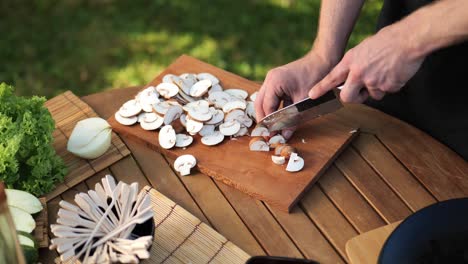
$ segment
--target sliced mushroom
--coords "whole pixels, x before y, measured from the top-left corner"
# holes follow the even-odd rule
[[[270,138],[268,142],[271,145],[269,146],[275,147],[279,144],[285,144],[286,142],[285,138],[281,135],[280,134],[276,135]]]
[[[235,109],[238,109],[245,110],[246,106],[246,102],[245,101],[237,100],[233,100],[235,101],[230,101],[225,104],[224,105],[222,108],[225,113],[227,113]]]
[[[223,111],[218,109],[212,108],[210,108],[210,110],[212,114],[212,118],[209,120],[205,122],[205,124],[210,125],[214,125],[218,124],[224,120],[224,116],[225,116]]]
[[[183,134],[176,134],[176,141],[175,146],[178,147],[186,147],[190,145],[193,141],[193,137],[189,135]]]
[[[188,95],[190,88],[190,86],[184,86],[184,88],[179,88],[179,92],[178,95],[179,96],[188,103],[190,103],[195,101],[197,100],[189,95]]]
[[[262,126],[257,126],[252,130],[251,135],[253,137],[261,136],[262,137],[266,137],[270,135],[270,133],[266,127]]]
[[[117,113],[116,111],[115,116],[116,121],[123,125],[129,126],[134,124],[138,121],[138,117],[137,116],[127,117],[123,117],[118,111]]]
[[[252,102],[255,102],[258,92],[257,90],[256,92],[252,93],[249,98]]]
[[[148,112],[141,112],[141,113],[137,115],[137,122],[141,122],[147,113]]]
[[[285,157],[272,155],[271,158],[273,162],[274,163],[278,165],[282,165],[284,164],[286,160]]]
[[[147,113],[141,118],[140,122],[140,126],[145,130],[155,130],[162,126],[164,119],[164,118],[160,116],[155,113]]]
[[[119,110],[119,114],[123,117],[131,117],[135,116],[140,113],[142,109],[140,105],[136,100],[132,99],[123,104],[121,108]]]
[[[209,146],[213,146],[218,144],[222,142],[224,140],[224,136],[220,131],[216,131],[210,135],[204,136],[201,139],[202,144]]]
[[[209,108],[209,102],[205,100],[197,100],[192,102],[191,102],[183,106],[184,111],[185,111],[189,112],[191,109],[200,108]]]
[[[178,86],[173,83],[165,83],[163,82],[156,86],[156,89],[160,95],[167,99],[168,99],[178,94],[179,90]]]
[[[140,103],[140,105],[143,111],[147,113],[151,113],[153,109],[153,108],[152,104],[144,104]],[[158,101],[159,103],[159,98]]]
[[[190,174],[190,170],[197,164],[196,160],[194,156],[189,154],[185,154],[185,155],[180,156],[175,160],[174,165],[174,169],[179,172],[182,176],[185,176]]]
[[[195,134],[199,132],[203,127],[203,122],[201,122],[194,120],[188,116],[187,115],[186,130],[191,134]]]
[[[232,100],[232,97],[228,94],[222,91],[217,91],[219,92],[214,92],[209,95],[208,100],[212,103],[218,108],[222,108],[224,105]]]
[[[244,100],[248,97],[248,93],[244,90],[240,89],[227,89],[223,91],[236,98],[238,98]]]
[[[157,91],[154,86],[150,86],[138,93],[137,98],[137,99],[141,105],[151,105],[155,103],[159,102],[159,96]]]
[[[162,148],[167,149],[173,148],[176,142],[176,133],[172,126],[171,125],[167,125],[163,127],[162,127],[159,133],[159,143]]]
[[[190,96],[196,97],[200,97],[204,95],[209,89],[212,85],[212,82],[208,79],[203,80],[199,81],[193,85],[190,89]]]
[[[186,127],[187,118],[186,120],[187,115],[185,114],[181,114],[180,118],[178,119],[180,119],[180,123],[185,127]]]
[[[219,82],[218,78],[217,78],[213,75],[209,73],[200,73],[196,75],[199,80],[210,80],[210,81],[214,86],[214,84],[218,84]]]
[[[167,83],[175,83],[179,78],[180,80],[180,77],[176,75],[172,74],[166,74],[164,77],[163,75],[162,82]]]
[[[296,153],[291,153],[291,156],[287,165],[286,170],[290,172],[296,172],[302,170],[302,169],[304,166],[304,160]]]
[[[242,110],[238,109],[234,109],[225,115],[224,121],[229,121],[241,119],[245,114],[246,113]]]
[[[197,108],[191,108],[188,112],[188,116],[193,119],[197,121],[204,122],[210,120],[212,117],[212,113],[209,108],[210,107],[201,107]]]
[[[239,137],[244,136],[248,134],[248,128],[242,125],[241,126],[241,127],[239,131],[235,134],[232,136],[236,137]]]
[[[288,146],[284,144],[280,144],[276,146],[274,150],[274,154],[277,156],[280,156],[281,154],[281,150],[286,146]]]
[[[196,74],[190,73],[185,73],[179,76],[179,77],[184,80],[184,82],[186,86],[190,87],[198,81],[197,78]]]
[[[180,105],[176,102],[172,101],[161,101],[161,102],[154,104],[153,103],[153,108],[158,114],[165,115],[170,108],[175,105]]]
[[[287,159],[289,159],[292,154],[293,153],[297,153],[297,149],[291,146],[287,145],[285,145],[281,150],[280,155],[286,158]]]
[[[248,101],[246,106],[246,110],[245,111],[248,116],[252,119],[255,120],[256,118],[256,114],[255,109],[254,102],[250,101]]]
[[[215,92],[223,91],[223,89],[221,85],[219,84],[213,84],[209,91],[208,90],[208,95],[210,95]]]
[[[270,149],[268,145],[262,137],[255,137],[251,139],[249,143],[249,149],[252,151],[269,151]]]
[[[244,115],[242,116],[237,119],[236,120],[244,126],[248,128],[252,126],[253,124],[253,120],[248,117],[247,115]]]
[[[172,122],[180,117],[183,112],[183,110],[181,106],[177,105],[174,105],[169,108],[164,117],[164,124],[167,125],[171,124]]]
[[[225,122],[219,126],[219,129],[222,134],[226,136],[231,136],[239,132],[239,131],[241,127],[240,123],[235,120],[230,120],[232,121]]]
[[[199,135],[203,137],[206,136],[213,134],[215,131],[215,126],[213,125],[205,124],[202,129],[198,132]]]

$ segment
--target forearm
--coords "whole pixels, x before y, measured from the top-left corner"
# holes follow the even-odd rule
[[[459,43],[468,39],[468,0],[442,0],[421,8],[394,25],[407,39],[409,52],[416,57],[424,57],[438,49]]]
[[[318,52],[327,59],[331,60],[331,62],[336,64],[340,60],[344,53],[348,40],[364,2],[364,0],[322,0],[320,13],[319,24],[316,38],[314,44],[313,49]]]

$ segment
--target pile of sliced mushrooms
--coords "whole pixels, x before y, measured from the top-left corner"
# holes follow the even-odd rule
[[[185,73],[180,75],[168,74],[163,77],[162,82],[156,86],[147,87],[138,93],[135,98],[126,102],[115,114],[116,121],[123,125],[129,126],[139,123],[143,130],[159,130],[159,145],[166,150],[174,147],[187,148],[194,140],[193,136],[198,134],[201,138],[201,143],[208,146],[214,146],[220,144],[227,137],[233,139],[244,136],[249,135],[249,129],[253,126],[255,118],[254,102],[257,92],[250,95],[244,90],[236,88],[223,89],[218,78],[209,73]],[[256,126],[251,133],[252,139],[249,145],[250,151],[270,151],[270,148],[274,148],[276,153],[272,157],[272,161],[276,164],[282,165],[289,161],[285,170],[293,172],[302,170],[304,164],[303,159],[296,154],[294,148],[286,144],[286,140],[281,135],[277,135],[270,138],[270,133],[266,127]],[[190,174],[190,169],[196,165],[196,158],[188,154],[177,158],[173,167],[184,176]],[[269,138],[268,142],[264,138]]]

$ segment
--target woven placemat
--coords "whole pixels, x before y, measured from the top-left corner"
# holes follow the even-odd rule
[[[62,157],[68,169],[68,173],[65,177],[64,182],[57,184],[56,188],[45,196],[48,201],[52,199],[79,183],[85,180],[101,170],[111,165],[117,161],[130,154],[129,150],[119,137],[114,133],[112,133],[112,145],[106,153],[96,159],[88,160],[77,157],[66,150],[68,139],[73,129],[78,121],[91,117],[98,117],[94,110],[70,91],[68,91],[47,101],[45,105],[49,110],[55,122],[56,129],[53,133],[54,140],[53,145],[58,155]]]
[[[39,248],[46,248],[49,246],[48,231],[48,215],[46,199],[43,197],[39,198],[39,199],[43,207],[43,210],[33,217],[36,223],[36,227],[33,231],[33,235],[36,240],[38,244]]]
[[[143,262],[145,263],[233,263],[231,264],[245,263],[250,256],[248,254],[184,209],[156,190],[148,186],[143,189],[150,193],[154,213],[155,227],[155,236],[151,251],[151,258]]]

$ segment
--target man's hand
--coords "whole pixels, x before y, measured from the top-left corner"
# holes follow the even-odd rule
[[[269,71],[255,101],[256,118],[259,122],[262,118],[278,109],[282,100],[285,107],[288,105],[306,98],[311,87],[323,78],[332,68],[334,64],[321,56],[316,51],[312,50],[305,57]],[[286,130],[282,133],[285,138],[289,139],[292,135],[293,130]]]
[[[404,34],[397,24],[384,28],[374,35],[368,38],[352,49],[348,51],[338,65],[322,80],[313,87],[308,95],[313,99],[317,98],[341,84],[345,83],[340,95],[342,101],[347,102],[360,103],[366,100],[370,96],[377,100],[382,99],[386,93],[393,93],[398,92],[417,71],[420,67],[425,57],[413,55],[411,43],[408,34]],[[402,29],[407,31],[410,29]]]

